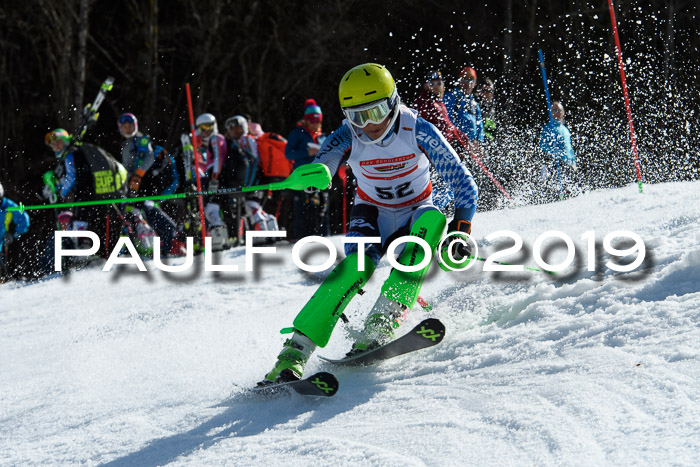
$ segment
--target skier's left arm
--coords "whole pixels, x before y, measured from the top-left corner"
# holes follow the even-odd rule
[[[419,117],[416,123],[416,139],[421,150],[428,156],[436,170],[452,189],[454,193],[455,207],[455,215],[449,226],[448,231],[457,230],[469,233],[471,229],[471,222],[475,214],[478,198],[478,189],[468,168],[462,164],[460,158],[441,133],[437,130],[435,126]]]

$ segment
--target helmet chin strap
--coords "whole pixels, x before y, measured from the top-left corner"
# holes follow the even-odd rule
[[[389,133],[393,128],[397,118],[399,114],[399,107],[401,103],[400,99],[397,95],[396,99],[396,103],[393,110],[390,122],[381,136],[376,139],[371,139],[364,133],[365,138],[361,138],[356,129],[354,124],[350,123],[350,127],[354,134],[362,144],[369,145],[377,144],[381,142]]]

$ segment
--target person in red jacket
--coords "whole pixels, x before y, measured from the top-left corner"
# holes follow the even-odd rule
[[[442,133],[451,145],[455,146],[457,129],[450,120],[445,104],[441,101],[444,93],[444,82],[440,71],[431,71],[428,75],[426,81],[423,86],[423,90],[419,96],[415,101],[413,106],[418,112],[420,117],[436,126],[438,130]],[[455,147],[459,148],[458,143]]]

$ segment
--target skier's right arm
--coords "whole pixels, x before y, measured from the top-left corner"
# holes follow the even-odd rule
[[[319,162],[325,164],[329,169],[334,176],[344,157],[348,155],[352,145],[352,133],[347,124],[343,124],[330,135],[325,140],[316,157],[315,162]]]

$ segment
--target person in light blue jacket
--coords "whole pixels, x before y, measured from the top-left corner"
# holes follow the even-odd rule
[[[541,133],[539,146],[545,156],[541,171],[541,180],[546,183],[551,179],[555,179],[558,186],[560,197],[564,197],[564,190],[570,191],[577,172],[576,157],[572,147],[570,132],[564,123],[565,110],[560,101],[554,101],[551,107],[553,120],[545,125]]]
[[[4,188],[0,183],[0,250],[8,246],[12,243],[28,230],[30,223],[30,219],[26,212],[14,211],[9,211],[8,208],[18,206],[18,204],[10,199],[4,196]]]

